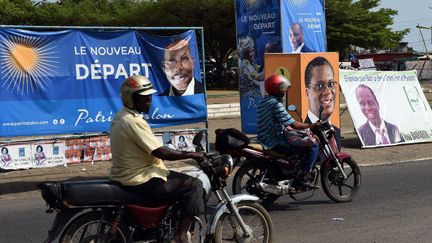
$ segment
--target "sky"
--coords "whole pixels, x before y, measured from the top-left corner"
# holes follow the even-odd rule
[[[386,8],[390,8],[398,11],[398,15],[395,15],[393,19],[394,23],[392,27],[393,30],[399,30],[407,28],[411,29],[410,33],[406,35],[402,41],[408,42],[408,46],[419,52],[425,52],[426,50],[420,32],[418,28],[416,28],[417,24],[427,27],[432,27],[432,0],[381,0],[381,4],[380,7]],[[430,29],[422,29],[423,36],[425,40],[428,52],[432,54],[432,34]]]

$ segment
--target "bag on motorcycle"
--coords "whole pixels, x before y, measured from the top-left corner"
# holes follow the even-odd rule
[[[216,135],[216,150],[221,153],[224,153],[226,148],[240,148],[245,147],[250,143],[250,139],[244,134],[240,131],[234,128],[229,128],[227,129],[218,129],[215,131]]]
[[[307,132],[303,130],[297,130],[290,127],[285,129],[284,130],[284,135],[287,142],[291,145],[296,147],[300,147],[305,148],[310,147],[316,142],[317,142],[315,138],[310,134]]]

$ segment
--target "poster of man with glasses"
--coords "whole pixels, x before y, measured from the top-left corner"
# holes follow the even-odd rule
[[[296,105],[299,116],[294,113],[290,114],[296,119],[301,120],[307,123],[315,123],[320,117],[320,107],[324,107],[321,116],[321,120],[327,120],[334,128],[336,133],[331,143],[340,150],[341,145],[340,140],[339,94],[339,85],[338,81],[339,77],[338,61],[339,57],[338,53],[332,52],[321,52],[317,53],[281,54],[265,54],[265,77],[275,74],[279,74],[283,75],[290,80],[292,85],[287,95],[286,105]]]
[[[320,107],[324,108],[321,115],[321,120],[327,120],[331,122],[330,117],[334,114],[336,103],[336,96],[338,89],[338,84],[335,78],[335,67],[338,72],[337,66],[333,67],[330,61],[325,56],[318,55],[308,62],[304,70],[304,76],[305,92],[308,102],[308,109],[307,116],[305,120],[306,123],[314,123],[318,121],[320,117]],[[340,150],[341,145],[340,140],[340,128],[334,126],[336,134],[335,135],[337,146]]]

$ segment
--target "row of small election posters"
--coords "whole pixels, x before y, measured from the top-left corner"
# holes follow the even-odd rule
[[[7,170],[50,167],[74,163],[104,161],[111,160],[111,145],[109,136],[98,136],[83,138],[71,138],[59,140],[50,140],[33,142],[10,144],[4,144],[0,145],[0,168]],[[198,132],[197,130],[186,131],[172,131],[156,132],[155,134],[159,141],[165,146],[176,150],[185,151],[195,151],[195,147],[192,143],[193,139]],[[206,149],[206,136],[201,142],[202,147]]]
[[[110,143],[109,136],[96,136],[98,137],[78,138],[71,138],[59,140],[48,140],[32,142],[22,142],[14,144],[4,144],[0,145],[0,168],[7,170],[50,167],[61,165],[65,165],[69,163],[90,162],[107,160],[111,160]]]
[[[81,138],[71,139],[65,140],[65,157],[66,163],[70,163],[89,162],[111,160],[111,153],[110,140],[108,136],[96,136],[98,137]]]

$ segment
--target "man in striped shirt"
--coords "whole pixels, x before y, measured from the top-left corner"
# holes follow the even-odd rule
[[[287,154],[300,152],[305,154],[303,168],[303,172],[300,178],[301,179],[300,184],[306,187],[312,188],[316,188],[316,186],[311,184],[308,179],[313,168],[319,152],[319,144],[316,142],[311,142],[309,146],[299,147],[288,143],[284,134],[284,130],[290,130],[294,129],[298,130],[302,130],[314,127],[319,125],[318,123],[308,124],[296,121],[289,115],[282,102],[282,98],[286,93],[290,86],[290,81],[281,75],[274,75],[265,80],[265,87],[268,95],[262,100],[258,107],[257,114],[258,127],[257,128],[257,138],[258,140],[266,150],[272,150]]]

